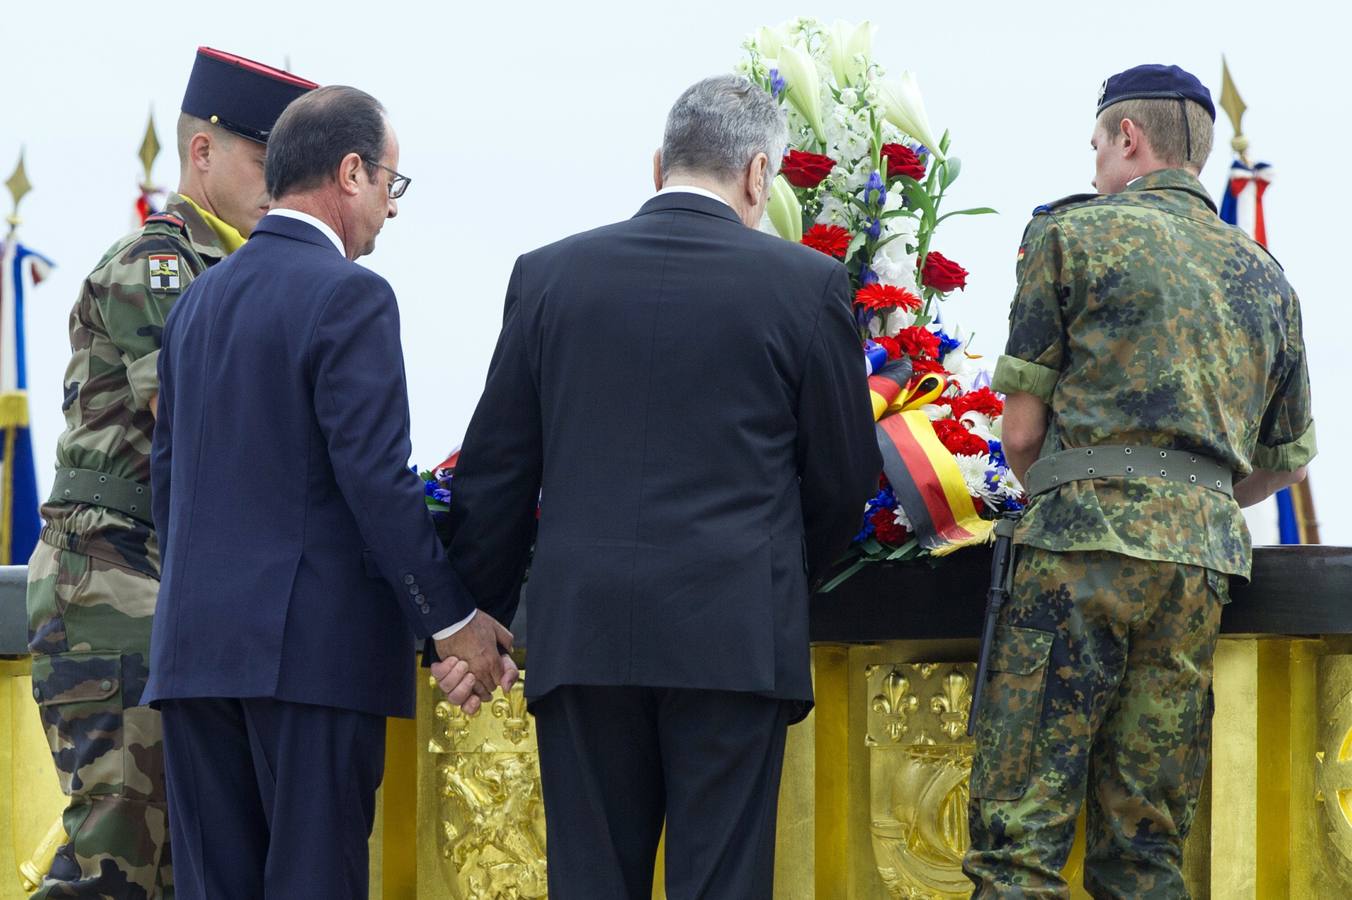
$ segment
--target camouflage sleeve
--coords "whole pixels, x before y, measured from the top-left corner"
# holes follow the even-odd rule
[[[164,235],[146,234],[109,259],[90,279],[90,286],[108,338],[119,352],[134,400],[142,406],[158,391],[157,365],[164,321],[172,305],[191,278],[185,256],[171,239]]]
[[[1051,215],[1038,215],[1030,222],[1019,251],[1016,295],[1011,307],[1009,336],[1005,351],[998,362],[992,384],[993,389],[1003,393],[1025,392],[1049,403],[1059,377],[1064,355],[1064,331],[1061,312],[1063,251],[1059,228]]]
[[[1275,471],[1293,471],[1307,464],[1316,454],[1315,428],[1312,420],[1310,386],[1298,297],[1293,292],[1287,319],[1286,344],[1276,384],[1260,427],[1257,447],[1252,460],[1254,467]]]

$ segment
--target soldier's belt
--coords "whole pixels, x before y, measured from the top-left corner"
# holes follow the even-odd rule
[[[58,470],[48,503],[85,503],[99,506],[119,512],[142,523],[153,527],[150,486],[89,469],[63,468]]]
[[[1139,445],[1107,445],[1065,450],[1037,460],[1028,470],[1025,487],[1030,498],[1055,489],[1068,482],[1098,478],[1114,477],[1160,479],[1185,484],[1199,485],[1233,497],[1233,472],[1228,466],[1210,457],[1194,452]]]

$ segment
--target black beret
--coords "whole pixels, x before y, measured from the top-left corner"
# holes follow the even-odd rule
[[[1193,75],[1177,66],[1152,64],[1138,66],[1109,77],[1101,86],[1096,115],[1100,114],[1107,108],[1119,102],[1132,99],[1175,99],[1195,101],[1203,107],[1214,122],[1216,114],[1209,90]]]
[[[181,106],[182,112],[213,123],[231,132],[260,143],[265,143],[278,118],[289,103],[319,85],[285,71],[238,56],[203,46],[199,48]]]

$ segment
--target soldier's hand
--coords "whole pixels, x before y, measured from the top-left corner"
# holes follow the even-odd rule
[[[489,699],[493,687],[503,683],[506,676],[503,663],[504,655],[503,650],[511,650],[513,635],[491,616],[480,609],[464,627],[449,637],[435,642],[437,654],[443,660],[454,659],[467,665],[469,674],[473,677],[472,691],[481,701]],[[460,687],[458,683],[450,686],[454,689]],[[516,678],[514,673],[508,685]]]

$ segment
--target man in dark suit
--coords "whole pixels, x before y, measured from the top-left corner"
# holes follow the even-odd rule
[[[153,507],[165,559],[147,697],[162,709],[177,894],[181,898],[355,898],[367,895],[367,846],[383,764],[384,717],[412,714],[414,637],[434,638],[438,653],[459,657],[460,685],[484,698],[495,683],[510,685],[516,670],[498,648],[511,646],[511,635],[476,606],[442,550],[423,502],[421,481],[409,471],[408,411],[395,296],[383,278],[351,261],[369,252],[409,180],[398,174],[398,143],[380,104],[354,88],[325,87],[288,106],[272,134],[265,174],[274,205],[243,248],[196,280],[166,320],[159,369],[161,395],[152,451]]]
[[[648,897],[660,831],[666,823],[666,890],[671,899],[770,897],[776,806],[786,727],[804,715],[811,704],[808,631],[809,584],[846,548],[881,469],[846,270],[831,257],[756,231],[787,140],[783,115],[772,98],[742,77],[703,80],[685,92],[672,108],[654,170],[658,193],[632,219],[566,239],[520,257],[510,278],[502,330],[483,394],[460,455],[452,490],[452,563],[483,608],[510,622],[532,541],[528,696],[537,726],[546,813],[550,897],[595,900]],[[453,701],[464,698],[453,673],[444,686]]]

